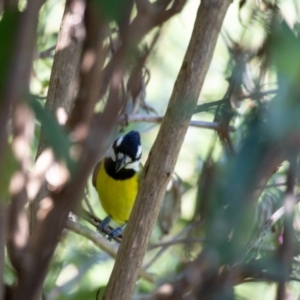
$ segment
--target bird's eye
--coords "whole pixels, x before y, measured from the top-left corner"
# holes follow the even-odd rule
[[[118,160],[121,160],[124,156],[124,154],[120,152],[118,152],[117,155]]]

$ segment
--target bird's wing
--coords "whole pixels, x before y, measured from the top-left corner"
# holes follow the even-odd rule
[[[95,188],[96,188],[96,183],[97,175],[99,171],[102,161],[99,161],[96,165],[93,172],[92,179],[92,183]]]

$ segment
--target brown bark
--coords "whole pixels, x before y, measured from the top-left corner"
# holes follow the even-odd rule
[[[1,93],[0,97],[2,100],[0,118],[0,122],[2,130],[0,136],[0,153],[2,170],[1,181],[6,182],[5,177],[8,176],[6,167],[8,166],[4,160],[9,151],[7,145],[9,112],[12,111],[13,124],[14,130],[17,129],[16,122],[22,123],[23,121],[16,112],[20,112],[21,107],[28,109],[24,101],[29,91],[29,83],[34,51],[36,43],[36,35],[39,11],[43,3],[43,0],[35,0],[29,2],[26,8],[22,13],[18,12],[17,2],[11,1],[10,5],[6,4],[7,14],[14,12],[14,23],[11,31],[13,44],[11,46],[11,52],[7,53],[7,64],[1,68],[7,67],[5,71],[5,78],[1,78]],[[9,210],[5,207],[4,203],[2,203],[0,219],[1,226],[1,247],[5,245],[5,238],[9,237],[8,248],[12,264],[16,263],[16,270],[23,262],[20,256],[20,244],[16,243],[15,234],[20,225],[20,219],[25,215],[24,206],[27,200],[25,189],[21,188],[12,198],[11,206]],[[26,154],[23,156],[16,157],[19,163],[19,172],[14,175],[19,175],[25,177]],[[20,131],[14,132],[15,138],[17,134],[20,142],[23,133],[23,129]],[[2,285],[0,294],[4,294]],[[26,245],[27,241],[25,236],[24,244]],[[1,261],[3,258],[1,252]],[[7,225],[9,221],[10,226]]]
[[[78,88],[78,79],[80,61],[84,36],[83,35],[84,29],[83,24],[77,21],[80,16],[80,13],[84,14],[84,5],[83,1],[78,1],[68,0],[66,3],[55,52],[49,85],[46,103],[45,107],[51,114],[56,115],[59,109],[68,116],[70,115]],[[30,223],[30,230],[31,234],[35,230],[36,224],[36,215],[39,208],[39,202],[47,195],[48,191],[44,184],[41,189],[35,200],[30,203],[29,213]],[[43,127],[36,157],[40,155],[47,146],[43,134]]]
[[[212,58],[217,39],[228,7],[232,1],[228,0],[219,0],[211,1],[207,0],[201,2],[197,15],[192,36],[169,103],[168,108],[159,133],[151,151],[144,169],[140,190],[122,242],[119,250],[117,259],[103,298],[109,300],[113,299],[126,300],[131,298],[137,278],[152,230],[155,223],[166,187],[172,173],[187,129],[201,90],[205,76]]]
[[[17,3],[6,8],[12,13],[14,11],[15,18],[11,34],[13,35],[11,38],[14,42],[11,53],[8,53],[7,62],[8,60],[5,78],[1,78],[1,93],[0,97],[2,101],[0,117],[0,122],[2,130],[0,137],[0,153],[2,170],[1,171],[1,181],[4,182],[7,175],[7,169],[5,169],[6,164],[4,160],[8,151],[7,146],[7,132],[9,115],[10,109],[12,112],[13,124],[15,137],[21,138],[24,128],[18,131],[16,124],[17,121],[20,125],[23,121],[18,113],[22,107],[28,110],[27,106],[24,102],[25,98],[29,91],[29,85],[30,75],[32,67],[33,55],[36,43],[36,35],[39,11],[43,3],[43,0],[35,0],[29,2],[25,10],[21,13],[18,12]],[[25,190],[23,185],[15,194],[12,198],[12,201],[8,216],[0,216],[2,225],[8,220],[11,226],[1,226],[3,230],[8,229],[0,237],[8,236],[10,239],[8,243],[8,249],[12,263],[18,264],[14,266],[18,269],[19,264],[22,260],[17,257],[16,253],[20,253],[20,245],[15,242],[15,234],[17,229],[20,224],[19,221],[25,213],[24,206],[27,200]],[[22,156],[16,157],[19,163],[19,171],[14,175],[19,175],[24,178],[25,177],[26,153]],[[23,145],[24,140],[19,139]],[[27,240],[23,240],[25,245]]]
[[[74,210],[77,204],[81,198],[84,186],[90,172],[97,159],[103,152],[107,143],[107,137],[111,131],[120,108],[118,104],[120,99],[116,98],[108,99],[107,104],[103,112],[94,118],[93,126],[89,128],[89,120],[80,118],[74,121],[74,129],[78,125],[83,125],[87,130],[88,136],[77,141],[77,147],[82,148],[82,154],[76,164],[76,172],[71,173],[71,178],[69,182],[59,190],[50,193],[45,205],[39,208],[36,227],[31,237],[30,241],[22,269],[19,273],[18,284],[15,291],[14,300],[23,299],[26,294],[26,298],[35,300],[39,298],[45,277],[47,273],[48,266],[58,242],[69,212]],[[94,81],[100,80],[100,76],[99,72],[94,73],[94,71],[102,60],[101,55],[95,55],[89,69],[85,72],[81,74],[80,82],[81,82],[79,94],[84,91],[88,91],[95,90]],[[91,17],[97,24],[96,30],[101,31],[99,17],[98,15],[85,13],[86,36],[89,41],[94,29],[86,24],[91,24]],[[90,93],[83,93],[85,97],[86,108],[94,109],[89,103],[95,103],[99,97],[94,91]],[[87,54],[93,53],[96,54],[99,49],[99,45],[103,40],[97,39],[90,46],[89,53],[83,53],[83,57]],[[87,2],[87,7],[86,11],[96,11],[93,2]],[[93,78],[93,81],[85,80],[91,76],[91,73],[98,77]]]

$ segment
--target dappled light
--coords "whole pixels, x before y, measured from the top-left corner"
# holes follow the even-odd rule
[[[65,125],[68,119],[68,116],[66,111],[63,107],[59,107],[56,112],[56,116],[59,124],[61,125]]]
[[[66,184],[69,179],[70,175],[69,171],[66,166],[65,163],[61,162],[55,162],[54,164],[50,166],[45,175],[45,177],[48,183],[48,189],[53,192],[57,192]]]
[[[12,176],[10,185],[9,190],[10,194],[14,195],[17,194],[24,189],[26,181],[26,180],[23,173],[21,172],[17,172]]]
[[[45,180],[45,176],[46,172],[50,169],[51,165],[53,165],[55,159],[54,154],[52,150],[48,148],[49,149],[45,149],[37,159],[34,166],[33,170],[31,171],[29,175],[29,179],[27,185],[27,192],[29,200],[33,200],[37,195],[42,185]]]
[[[46,217],[49,212],[49,211],[53,209],[53,199],[49,198],[51,197],[46,197],[40,201],[40,207],[37,213],[37,217],[41,222]]]
[[[27,244],[28,236],[28,222],[27,218],[25,214],[21,213],[22,214],[19,214],[17,222],[18,222],[18,229],[14,234],[13,238],[16,245],[16,247],[18,247],[20,249],[24,248]]]

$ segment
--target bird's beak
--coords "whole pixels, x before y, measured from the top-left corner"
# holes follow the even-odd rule
[[[126,161],[126,156],[124,155],[121,159],[117,160],[116,165],[116,173],[117,173],[123,168],[124,168]]]

